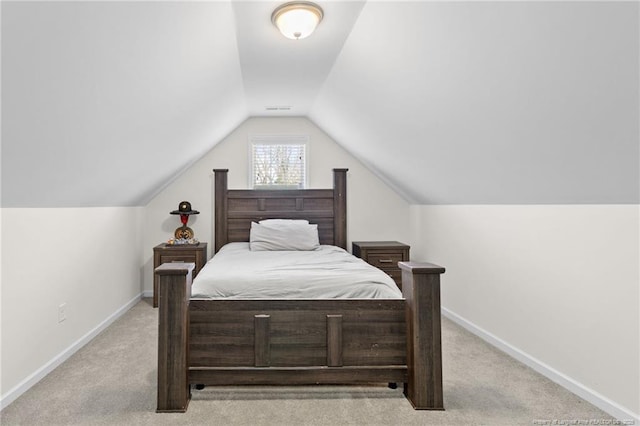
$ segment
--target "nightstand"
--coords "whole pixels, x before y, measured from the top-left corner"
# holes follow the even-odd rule
[[[409,260],[410,246],[396,241],[368,241],[366,242],[352,242],[352,253],[357,257],[361,258],[370,264],[382,270],[392,277],[400,289],[402,289],[402,274],[397,262]]]
[[[194,263],[195,267],[193,271],[194,278],[202,268],[206,262],[207,252],[207,243],[200,242],[196,245],[187,244],[181,245],[173,245],[165,243],[158,245],[153,249],[154,253],[154,270],[163,263],[180,262]],[[158,277],[154,274],[153,308],[158,306]]]

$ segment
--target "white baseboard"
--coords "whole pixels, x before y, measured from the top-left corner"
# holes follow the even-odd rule
[[[79,339],[70,346],[9,391],[0,397],[0,411],[5,408],[56,368],[89,342],[140,301],[142,295],[138,295],[132,299],[112,314],[97,326]]]
[[[153,297],[153,290],[145,290],[147,291],[143,291],[142,296],[144,298],[149,298]]]
[[[448,309],[442,307],[442,314],[446,317],[487,342],[502,351],[575,394],[614,417],[618,420],[627,424],[636,424],[640,423],[640,415],[632,412],[588,387],[524,352]]]

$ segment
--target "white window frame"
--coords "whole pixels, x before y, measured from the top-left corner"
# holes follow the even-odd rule
[[[309,170],[309,165],[308,161],[309,153],[309,135],[249,135],[249,147],[248,152],[249,158],[248,177],[250,187],[254,189],[304,189],[308,188]],[[304,178],[301,186],[295,185],[261,185],[257,186],[255,183],[254,148],[255,145],[303,145],[304,153]]]

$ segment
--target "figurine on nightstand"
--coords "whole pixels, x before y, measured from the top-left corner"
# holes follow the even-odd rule
[[[176,229],[174,233],[174,237],[167,242],[170,244],[198,244],[198,240],[194,238],[193,230],[189,227],[187,225],[190,215],[199,214],[199,211],[193,210],[189,201],[181,201],[178,210],[171,211],[170,214],[176,215],[180,215],[182,226]]]

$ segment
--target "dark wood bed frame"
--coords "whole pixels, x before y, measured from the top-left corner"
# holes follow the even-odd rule
[[[190,263],[165,263],[154,271],[159,277],[159,324],[157,412],[185,412],[190,401],[191,385],[253,385],[404,383],[405,395],[415,409],[443,410],[440,307],[440,276],[445,268],[427,263],[401,262],[403,299],[237,300],[190,300],[191,275],[194,265]],[[301,190],[228,190],[226,170],[215,169],[215,253],[227,242],[248,241],[251,222],[269,218],[304,218],[318,225],[321,244],[333,244],[346,249],[346,169],[334,169],[334,188]]]

